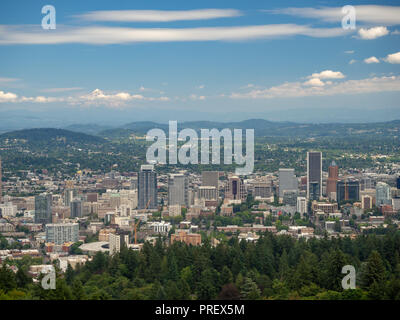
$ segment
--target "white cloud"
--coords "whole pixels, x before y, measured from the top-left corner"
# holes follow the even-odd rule
[[[123,106],[132,101],[170,101],[170,98],[165,96],[155,97],[148,97],[138,94],[131,94],[126,92],[106,93],[100,89],[96,89],[87,94],[78,96],[52,97],[39,96],[33,97],[28,97],[22,96],[19,98],[15,93],[6,93],[0,90],[0,103],[5,102],[12,102],[16,103],[20,102],[41,103],[64,102],[73,105],[81,104],[86,105],[103,105],[112,107]]]
[[[398,53],[389,54],[384,60],[389,63],[394,64],[400,64],[400,52],[396,52]]]
[[[16,100],[18,96],[16,94],[8,92],[0,91],[0,102],[12,102]]]
[[[358,33],[361,38],[361,39],[368,40],[376,39],[377,38],[388,35],[389,34],[389,30],[385,27],[381,26],[377,27],[375,27],[368,29],[366,29],[362,28],[358,30]]]
[[[63,92],[74,91],[81,90],[84,88],[80,87],[71,87],[67,88],[52,88],[42,89],[41,92],[54,93]]]
[[[325,83],[318,78],[311,78],[311,79],[305,82],[304,84],[308,86],[320,87],[325,85]]]
[[[21,79],[15,78],[10,78],[4,77],[0,77],[0,83],[5,83],[14,82],[19,80]]]
[[[353,64],[357,62],[357,60],[353,59],[349,61],[349,64]]]
[[[236,17],[242,15],[240,11],[233,9],[202,9],[198,10],[165,11],[157,10],[123,10],[101,11],[93,11],[82,15],[76,16],[85,20],[94,21],[103,21],[126,22],[163,22],[195,20],[204,20],[220,18]]]
[[[366,5],[359,5],[354,7],[356,11],[356,15],[357,23],[362,22],[371,24],[392,25],[396,25],[400,24],[400,6]],[[314,18],[329,22],[341,22],[342,18],[343,18],[342,7],[329,7],[313,8],[307,7],[309,8],[288,8],[273,10],[264,10],[276,14],[283,14],[308,18]]]
[[[204,100],[207,98],[204,96],[199,96],[195,94],[192,94],[188,97],[192,100]]]
[[[371,57],[364,59],[364,62],[367,64],[377,63],[381,62],[374,56],[371,56]]]
[[[95,45],[102,44],[115,44],[145,42],[171,42],[194,41],[231,41],[265,39],[300,35],[319,38],[325,37],[326,38],[346,35],[351,31],[340,28],[314,28],[307,26],[292,24],[274,24],[270,25],[244,26],[189,28],[133,28],[111,27],[77,27],[75,28],[57,25],[57,29],[50,33],[44,32],[40,27],[28,25],[20,26],[12,26],[0,25],[0,45],[33,44],[47,44],[82,43]]]
[[[315,96],[329,96],[349,94],[364,94],[380,92],[400,91],[400,76],[384,76],[382,77],[376,77],[357,80],[349,80],[341,82],[331,83],[324,86],[309,86],[304,83],[298,82],[287,82],[280,85],[262,89],[252,90],[246,93],[240,92],[235,92],[230,95],[231,98],[236,99],[261,99],[284,98],[289,98]]]
[[[308,77],[309,79],[313,78],[324,79],[340,79],[345,78],[345,76],[342,72],[338,71],[326,70],[319,73],[314,73],[310,76]]]

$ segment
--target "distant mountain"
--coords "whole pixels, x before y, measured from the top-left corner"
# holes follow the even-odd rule
[[[65,144],[70,143],[68,144],[80,143],[84,144],[103,143],[106,141],[103,138],[96,136],[89,135],[84,133],[69,131],[69,130],[49,128],[38,128],[36,129],[28,129],[16,131],[8,132],[0,135],[0,140],[4,141],[5,139],[11,140],[15,139],[20,140],[24,140],[30,143],[49,143],[60,142]]]
[[[385,137],[398,138],[400,135],[400,120],[395,120],[388,122],[366,123],[327,123],[319,124],[284,122],[277,122],[260,119],[250,119],[244,121],[234,122],[200,121],[178,122],[178,130],[189,128],[193,129],[200,133],[200,129],[210,129],[215,128],[219,130],[224,128],[233,129],[255,129],[255,137],[281,137],[304,138],[329,137],[357,137],[369,139],[374,138]],[[119,127],[110,127],[94,124],[79,124],[68,126],[68,130],[60,129],[30,129],[11,132],[0,135],[0,137],[19,137],[22,139],[39,139],[44,140],[64,136],[70,141],[86,141],[83,143],[104,142],[103,138],[109,140],[113,140],[126,138],[133,134],[144,136],[149,130],[157,128],[164,130],[168,136],[168,123],[158,123],[150,121],[139,121],[129,123]]]
[[[112,128],[114,127],[109,126],[94,124],[74,124],[63,128],[63,129],[71,131],[84,133],[92,135],[96,135],[105,130],[107,130]]]
[[[290,122],[275,122],[262,119],[250,119],[245,121],[235,122],[195,121],[185,122],[178,122],[178,130],[185,128],[190,128],[199,132],[200,129],[210,129],[215,128],[219,130],[224,128],[235,129],[255,129],[255,136],[297,137],[305,138],[316,137],[334,136],[341,137],[352,136],[369,137],[374,136],[397,137],[400,135],[400,120],[396,120],[388,122],[343,124],[342,123],[306,124]],[[125,125],[119,128],[107,130],[100,133],[101,136],[113,138],[128,136],[132,134],[145,135],[150,129],[158,128],[168,132],[168,124],[163,124],[148,121],[144,122],[133,122]]]

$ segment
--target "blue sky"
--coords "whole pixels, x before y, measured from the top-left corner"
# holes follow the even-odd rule
[[[261,118],[278,121],[317,122],[361,122],[400,119],[400,44],[400,8],[395,1],[359,1],[350,3],[342,1],[214,1],[191,2],[185,1],[11,1],[2,0],[0,14],[0,116],[3,120],[0,127],[61,126],[73,123],[94,123],[115,125],[140,120],[152,120],[162,122],[170,120],[216,120],[225,121]],[[56,10],[56,30],[43,30],[41,26],[43,5],[52,4]],[[343,30],[341,7],[352,4],[356,10],[356,30]]]

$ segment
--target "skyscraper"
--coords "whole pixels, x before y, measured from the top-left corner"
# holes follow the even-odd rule
[[[2,203],[2,165],[1,156],[0,159],[0,203]]]
[[[57,245],[61,245],[66,242],[77,242],[79,239],[79,223],[60,223],[56,224],[46,224],[46,242],[53,243]]]
[[[295,175],[294,169],[288,169],[280,168],[279,171],[279,198],[283,198],[285,191],[295,191],[297,194],[298,184],[297,179]]]
[[[318,200],[322,195],[322,152],[307,152],[307,198],[311,200]]]
[[[397,189],[400,189],[400,175],[397,179],[397,184],[396,182]],[[0,178],[1,176],[1,169],[0,171]],[[1,161],[0,163],[0,169],[1,167]]]
[[[337,183],[337,202],[340,203],[340,202],[349,200],[352,201],[359,201],[360,197],[359,198],[360,187],[360,183],[358,180],[350,179],[345,179],[343,180],[339,180]]]
[[[329,198],[333,200],[336,200],[336,186],[338,179],[338,167],[334,161],[332,161],[332,162],[328,169],[328,177],[327,181],[326,194],[328,197]]]
[[[70,217],[73,218],[77,218],[75,217],[81,218],[82,216],[82,201],[78,199],[76,199],[70,202]]]
[[[226,199],[235,200],[246,200],[247,195],[245,186],[242,179],[240,177],[236,176],[230,176],[228,180],[225,191],[225,197]]]
[[[218,191],[219,181],[219,172],[217,171],[203,171],[202,174],[202,186],[213,186],[217,188]]]
[[[145,209],[148,203],[147,209],[157,209],[157,175],[154,169],[154,165],[142,165],[138,175],[138,209]]]
[[[391,193],[390,186],[387,184],[383,182],[378,182],[376,186],[376,206],[385,205],[391,205],[392,201],[391,200]]]
[[[172,174],[169,176],[168,183],[168,204],[170,205],[174,205],[178,204],[182,206],[188,206],[188,177],[183,174]]]
[[[40,195],[35,196],[35,223],[44,224],[51,223],[52,221],[52,195],[50,194],[45,193]]]

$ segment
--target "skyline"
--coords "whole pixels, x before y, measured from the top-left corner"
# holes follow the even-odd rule
[[[400,18],[400,7],[393,1],[357,1],[352,3],[357,13],[356,30],[344,30],[341,25],[343,1],[326,2],[320,1],[291,3],[287,1],[265,4],[255,1],[244,3],[238,1],[216,4],[207,0],[199,7],[178,1],[127,4],[119,1],[113,3],[88,1],[84,3],[53,1],[56,12],[56,30],[41,30],[43,3],[37,4],[26,2],[24,10],[20,10],[17,3],[5,1],[0,14],[0,116],[3,120],[0,130],[35,127],[60,127],[72,124],[97,123],[103,125],[116,126],[135,121],[151,120],[156,122],[205,120],[238,121],[254,118],[309,123],[342,122],[376,122],[400,119],[400,109],[397,103],[400,96],[400,49],[398,45]]]

